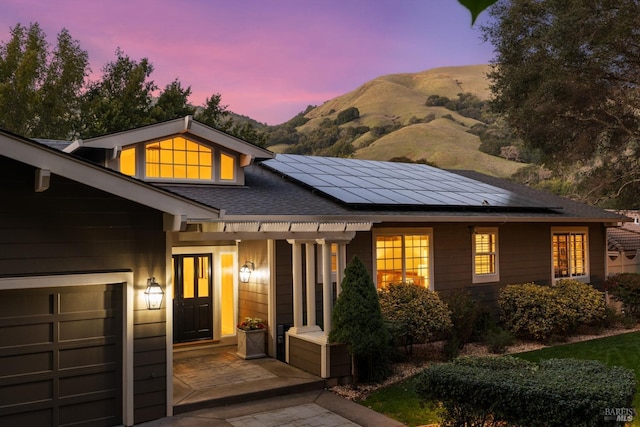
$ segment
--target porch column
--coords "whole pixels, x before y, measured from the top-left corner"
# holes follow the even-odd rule
[[[306,261],[306,299],[307,319],[306,326],[316,326],[316,310],[315,287],[316,283],[315,264],[315,244],[312,242],[305,243]]]

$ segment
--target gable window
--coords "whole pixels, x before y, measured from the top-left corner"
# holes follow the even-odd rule
[[[146,177],[153,178],[172,178],[196,180],[212,180],[212,149],[208,147],[186,139],[183,137],[175,137],[157,142],[148,143],[145,147],[146,171]]]
[[[473,258],[473,283],[482,283],[495,282],[499,281],[498,246],[498,232],[497,228],[475,228],[472,236]]]
[[[589,274],[588,269],[588,236],[586,228],[573,228],[569,229],[552,229],[552,246],[553,268],[554,280],[566,278],[581,279],[588,279]]]
[[[134,145],[133,147],[123,148],[120,154],[120,172],[126,175],[132,176],[136,176],[136,148]]]
[[[231,156],[221,152],[220,157],[220,180],[231,181],[235,180],[235,158]]]
[[[411,233],[401,233],[389,231],[380,232],[375,237],[376,261],[376,283],[379,288],[395,283],[414,283],[431,289],[432,264],[431,247],[431,230],[417,232],[413,229]]]

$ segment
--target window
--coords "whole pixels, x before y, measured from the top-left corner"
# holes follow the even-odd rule
[[[335,243],[330,244],[331,274],[331,278],[332,284],[336,282],[338,247],[339,246]],[[323,282],[323,271],[322,250],[322,246],[318,245],[317,257],[316,266],[316,271],[317,279],[319,283]]]
[[[221,153],[220,158],[220,180],[235,180],[235,158],[227,154]]]
[[[384,287],[390,284],[403,282],[412,283],[431,288],[431,231],[418,233],[393,233],[381,232],[375,236],[376,258],[376,281],[378,287]]]
[[[588,278],[588,237],[586,229],[579,229],[556,230],[552,230],[552,246],[553,268],[554,280],[566,278]]]
[[[473,283],[482,283],[495,282],[499,281],[498,246],[498,230],[495,228],[475,228],[472,237],[473,261]]]
[[[123,149],[120,154],[120,172],[126,175],[132,176],[136,176],[136,146]]]
[[[175,137],[168,139],[150,143],[145,145],[146,165],[146,177],[153,178],[172,178],[196,180],[212,180],[212,149],[206,146],[188,140],[183,137]]]

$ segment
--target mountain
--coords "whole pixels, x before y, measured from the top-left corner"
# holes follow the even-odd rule
[[[477,134],[471,133],[472,128],[488,124],[459,110],[451,109],[444,105],[427,105],[427,100],[431,95],[456,101],[458,94],[470,94],[480,101],[486,101],[490,94],[486,75],[489,65],[465,66],[436,68],[420,72],[385,75],[367,82],[354,90],[308,110],[290,121],[271,130],[273,137],[267,141],[268,148],[276,152],[297,152],[302,154],[347,155],[360,159],[383,160],[402,158],[412,161],[425,161],[445,169],[468,169],[499,177],[509,177],[526,164],[508,160],[479,151],[481,141]],[[339,119],[340,113],[356,108],[360,116],[345,123]]]

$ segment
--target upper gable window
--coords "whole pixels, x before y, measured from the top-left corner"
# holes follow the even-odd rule
[[[135,147],[136,146],[122,149],[120,156],[120,172],[127,175],[134,176],[136,175],[136,149]]]
[[[149,143],[145,145],[146,169],[146,177],[151,178],[167,178],[197,180],[212,180],[212,149],[206,146],[187,140],[183,137],[175,137],[161,141]]]
[[[235,180],[235,158],[231,156],[221,152],[220,159],[220,180],[231,181]]]
[[[136,144],[122,149],[119,160],[120,173],[145,179],[172,181],[195,182],[226,183],[242,184],[242,180],[238,178],[238,159],[233,153],[223,152],[218,148],[199,143],[181,136],[175,136],[160,140]]]

